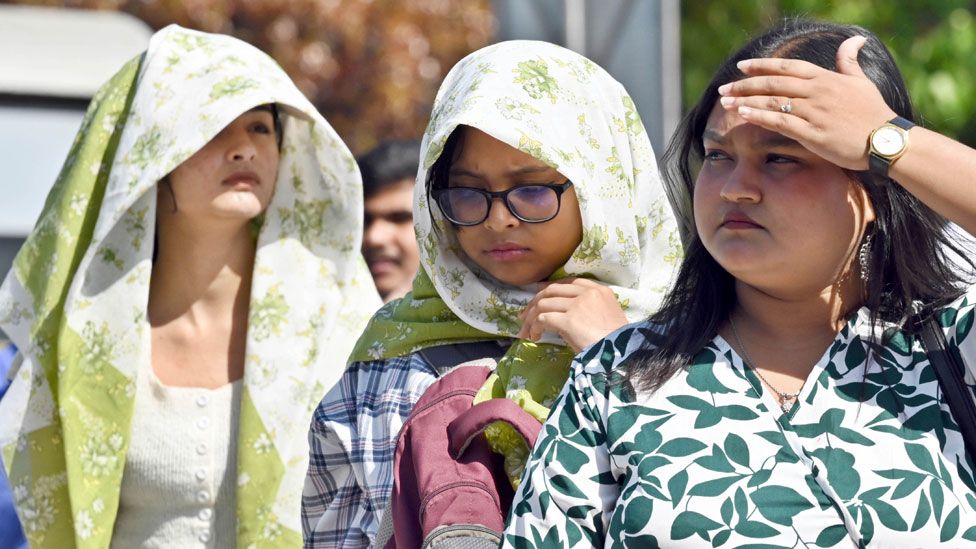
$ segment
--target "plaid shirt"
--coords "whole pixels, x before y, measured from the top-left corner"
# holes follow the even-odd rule
[[[435,371],[417,352],[407,356],[379,361],[353,363],[347,369],[340,381],[325,397],[315,411],[310,430],[310,462],[302,499],[302,520],[306,547],[363,548],[371,545],[391,495],[393,480],[393,464],[396,441],[401,427],[424,392],[437,378]]]

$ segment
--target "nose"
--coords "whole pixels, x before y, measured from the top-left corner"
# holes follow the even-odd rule
[[[367,224],[364,232],[363,243],[363,249],[382,248],[389,239],[392,227],[391,224],[382,220],[374,220]]]
[[[760,187],[758,174],[753,170],[744,162],[738,162],[734,168],[730,171],[721,188],[721,197],[725,200],[731,202],[746,202],[757,203],[762,200],[762,195]]]
[[[488,216],[483,223],[486,228],[493,231],[498,231],[517,226],[520,221],[512,214],[503,198],[499,197],[494,197],[489,204],[489,209]]]
[[[254,159],[257,153],[257,148],[254,142],[252,134],[247,131],[246,127],[236,127],[234,128],[228,128],[227,135],[228,144],[227,153],[228,158],[234,161],[250,161]]]

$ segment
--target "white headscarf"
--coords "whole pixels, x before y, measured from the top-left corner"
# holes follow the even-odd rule
[[[279,106],[284,128],[277,184],[258,236],[250,302],[238,455],[237,498],[238,544],[301,545],[299,500],[308,459],[307,429],[315,404],[341,374],[349,349],[379,300],[359,252],[362,227],[361,183],[354,159],[340,138],[271,58],[240,40],[170,26],[154,35],[144,56],[128,64],[96,96],[39,220],[0,291],[0,325],[23,353],[24,363],[0,407],[0,439],[18,509],[32,545],[108,547],[116,512],[132,414],[136,376],[150,367],[150,332],[146,314],[153,249],[157,182],[211,140],[224,127],[254,106],[273,103]]]
[[[566,275],[590,277],[613,288],[631,322],[644,318],[657,308],[682,253],[675,223],[658,173],[654,153],[633,101],[621,85],[600,67],[572,51],[545,42],[509,41],[483,48],[460,61],[447,76],[438,93],[431,120],[422,144],[422,164],[417,180],[414,215],[423,267],[452,311],[467,324],[488,333],[512,337],[518,330],[517,315],[534,294],[535,288],[518,289],[503,285],[473,271],[463,260],[453,232],[437,207],[429,204],[425,186],[429,168],[440,155],[449,136],[460,125],[471,126],[550,165],[572,181],[579,200],[583,227],[583,240],[564,268]],[[431,215],[441,228],[434,232]]]

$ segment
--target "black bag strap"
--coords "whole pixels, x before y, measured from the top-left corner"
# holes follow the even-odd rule
[[[943,330],[934,316],[921,323],[921,338],[930,362],[934,369],[944,396],[948,404],[952,415],[959,427],[967,452],[971,458],[976,459],[976,402],[971,391],[964,381],[965,367],[954,353],[950,352]]]
[[[453,343],[426,348],[418,352],[434,369],[439,378],[460,364],[474,360],[489,358],[497,361],[507,352],[512,340],[493,340],[459,343]]]

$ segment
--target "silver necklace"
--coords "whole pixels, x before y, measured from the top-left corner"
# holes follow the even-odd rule
[[[729,320],[732,334],[738,346],[741,350],[746,363],[765,385],[769,387],[773,392],[777,394],[780,400],[780,407],[783,413],[788,413],[795,404],[800,392],[790,393],[781,391],[774,386],[762,375],[755,362],[751,357],[739,336],[736,329],[735,323],[730,313]]]

